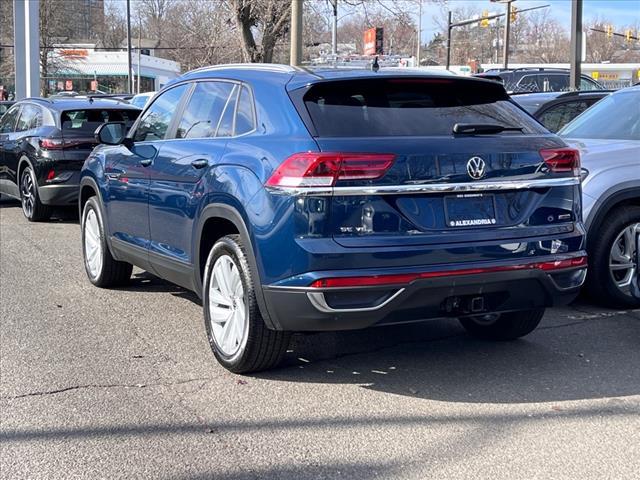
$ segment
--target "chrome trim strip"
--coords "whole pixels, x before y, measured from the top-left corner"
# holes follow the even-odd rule
[[[307,188],[287,187],[266,187],[270,193],[281,195],[306,196],[358,196],[404,194],[425,194],[479,192],[514,190],[523,190],[528,189],[578,185],[581,181],[576,176],[566,178],[558,178],[523,180],[484,181],[460,183],[438,183],[415,185],[389,185],[346,187],[311,187]]]
[[[307,296],[314,307],[318,310],[325,313],[351,313],[377,311],[387,305],[401,294],[403,293],[405,289],[401,288],[386,300],[378,305],[371,307],[340,309],[331,308],[327,303],[323,292],[307,292]]]

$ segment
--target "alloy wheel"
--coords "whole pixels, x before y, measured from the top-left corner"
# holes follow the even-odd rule
[[[102,252],[102,245],[100,235],[100,231],[97,214],[93,209],[89,209],[85,220],[84,229],[84,245],[85,261],[90,274],[93,279],[100,275],[102,268],[103,257]]]
[[[640,223],[634,223],[624,228],[618,235],[614,241],[610,250],[609,265],[609,271],[617,288],[626,295],[631,295],[631,283],[637,273],[638,266],[637,262],[638,242],[638,238],[640,234]]]
[[[21,185],[21,201],[24,214],[27,218],[32,218],[35,204],[36,192],[35,185],[33,181],[33,178],[29,170],[26,170],[22,176]]]
[[[246,344],[248,327],[248,316],[243,285],[240,272],[234,260],[228,255],[222,255],[216,261],[213,267],[209,287],[209,306],[211,331],[215,342],[222,353],[230,357],[236,354]]]

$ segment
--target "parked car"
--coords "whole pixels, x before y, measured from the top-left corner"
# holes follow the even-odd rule
[[[94,132],[100,124],[110,121],[121,121],[130,126],[140,113],[139,109],[124,102],[111,100],[99,100],[75,97],[63,99],[52,99],[32,98],[18,102],[10,108],[0,121],[0,193],[20,199],[25,216],[31,221],[46,220],[50,215],[52,206],[75,205],[78,197],[80,170],[85,160],[96,143]]]
[[[570,88],[570,73],[568,69],[534,68],[520,68],[518,69],[501,69],[489,70],[475,75],[476,77],[496,80],[500,80],[504,85],[506,90],[510,93],[543,92],[550,92],[568,91]],[[580,91],[594,90],[604,90],[605,88],[595,80],[585,74],[581,74]]]
[[[623,307],[640,307],[640,300],[631,296],[631,285],[638,268],[638,254],[640,230],[640,87],[629,87],[608,96],[564,127],[559,133],[567,143],[580,150],[584,169],[582,186],[583,196],[583,214],[588,232],[589,271],[587,285],[591,298],[605,301],[614,306]]]
[[[0,117],[2,117],[10,107],[16,103],[13,101],[0,101]]]
[[[598,101],[608,95],[612,91],[604,90],[593,90],[589,91],[557,92],[519,94],[512,96],[513,100],[530,113],[548,129],[553,132],[557,132],[565,125]]]
[[[156,93],[157,92],[153,91],[151,92],[147,92],[138,94],[134,96],[133,97],[130,101],[130,103],[136,106],[141,109],[145,107],[146,105]]]
[[[135,265],[202,295],[206,330],[214,356],[232,372],[247,372],[274,367],[285,353],[291,332],[351,329],[445,317],[456,317],[473,336],[501,340],[514,339],[530,333],[539,323],[546,307],[567,303],[576,296],[586,274],[584,231],[580,218],[579,155],[514,104],[498,82],[445,75],[336,69],[314,71],[274,65],[240,66],[202,68],[185,75],[160,91],[125,137],[121,124],[104,124],[97,133],[103,145],[95,149],[82,169],[80,205],[85,270],[91,282],[101,288],[125,283]]]

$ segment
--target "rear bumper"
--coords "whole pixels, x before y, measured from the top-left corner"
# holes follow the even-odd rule
[[[43,204],[55,206],[73,206],[77,205],[79,192],[79,183],[80,171],[69,171],[61,170],[57,175],[64,175],[68,173],[69,177],[59,182],[55,180],[48,182],[43,179],[39,180],[38,194]]]
[[[76,205],[78,201],[79,185],[68,185],[54,185],[40,186],[38,190],[39,197],[43,204],[58,206],[67,206]]]
[[[579,267],[548,272],[536,269],[474,274],[417,280],[405,285],[335,288],[281,287],[263,287],[266,304],[271,318],[278,329],[290,331],[332,331],[364,328],[369,326],[402,323],[446,317],[455,317],[542,308],[568,304],[576,297],[586,275],[586,267]]]

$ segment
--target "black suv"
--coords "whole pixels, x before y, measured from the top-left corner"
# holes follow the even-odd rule
[[[25,216],[31,221],[47,220],[51,213],[51,206],[73,205],[77,202],[80,170],[85,160],[97,142],[94,138],[96,128],[106,122],[123,122],[129,127],[138,116],[141,110],[121,100],[85,98],[50,99],[32,98],[17,102],[0,118],[0,193],[20,199]]]
[[[570,71],[566,69],[534,68],[521,68],[519,69],[502,69],[488,70],[475,76],[482,78],[501,81],[504,85],[508,93],[547,92],[553,92],[566,91],[570,90]],[[589,76],[581,74],[580,91],[593,90],[603,90],[606,88]]]

